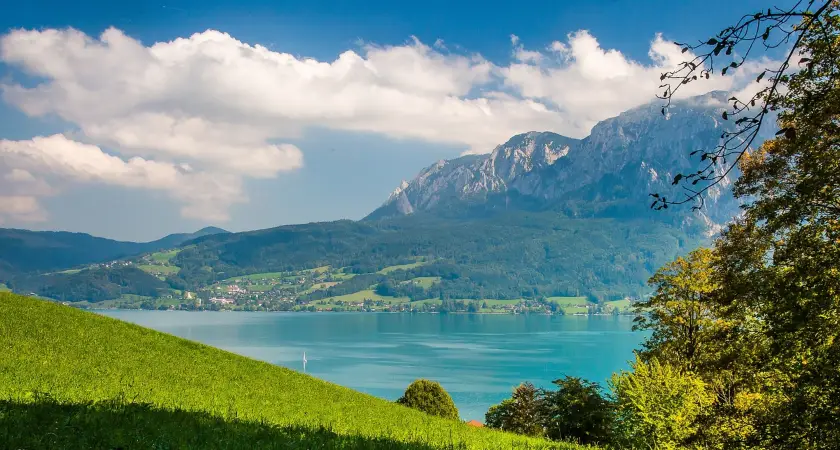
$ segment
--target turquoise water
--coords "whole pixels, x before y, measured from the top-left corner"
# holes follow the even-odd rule
[[[584,316],[346,313],[284,313],[141,311],[100,311],[106,315],[296,370],[303,370],[302,357],[306,351],[306,372],[320,378],[390,400],[396,400],[412,380],[422,377],[439,381],[452,396],[464,420],[482,420],[488,407],[509,396],[513,387],[526,380],[543,387],[563,375],[579,376],[603,383],[613,371],[625,368],[644,335],[631,331],[632,321],[629,317]]]

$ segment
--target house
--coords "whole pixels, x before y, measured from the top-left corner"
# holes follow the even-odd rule
[[[208,300],[212,303],[227,304],[233,304],[234,302],[232,299],[220,298],[213,297]]]
[[[478,427],[484,427],[484,425],[480,422],[476,420],[472,420],[465,423],[469,426]]]

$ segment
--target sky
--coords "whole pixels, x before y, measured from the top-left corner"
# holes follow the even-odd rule
[[[743,15],[768,6],[766,1],[746,0],[661,1],[657,0],[545,1],[344,1],[220,0],[143,2],[30,0],[2,6],[0,32],[0,227],[75,231],[122,240],[149,241],[174,232],[189,232],[212,224],[235,232],[287,224],[361,218],[380,205],[394,188],[437,160],[488,152],[515,134],[536,130],[583,138],[596,122],[655,99],[660,73],[686,58],[672,42],[705,39]],[[747,70],[690,87],[685,95],[735,88],[754,73]]]

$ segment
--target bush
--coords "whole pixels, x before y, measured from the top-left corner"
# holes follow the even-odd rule
[[[397,400],[397,403],[419,410],[431,415],[458,420],[459,418],[459,413],[451,397],[442,387],[438,382],[422,379],[418,379],[409,385],[402,397]]]

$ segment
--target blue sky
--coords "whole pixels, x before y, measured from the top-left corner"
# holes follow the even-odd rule
[[[659,69],[675,60],[668,41],[700,39],[767,3],[758,1],[521,1],[517,2],[269,1],[59,2],[30,0],[5,7],[0,20],[0,78],[5,100],[0,107],[0,190],[0,226],[79,231],[120,239],[147,240],[212,224],[236,231],[296,223],[361,217],[379,205],[399,183],[440,158],[453,158],[464,152],[487,152],[514,133],[538,129],[583,137],[595,122],[650,100]],[[707,89],[732,87],[732,79],[711,82]],[[99,37],[109,26],[116,29],[104,45]],[[167,51],[148,51],[156,42],[167,45]],[[180,37],[195,46],[171,44]],[[209,29],[228,34],[199,35]]]

